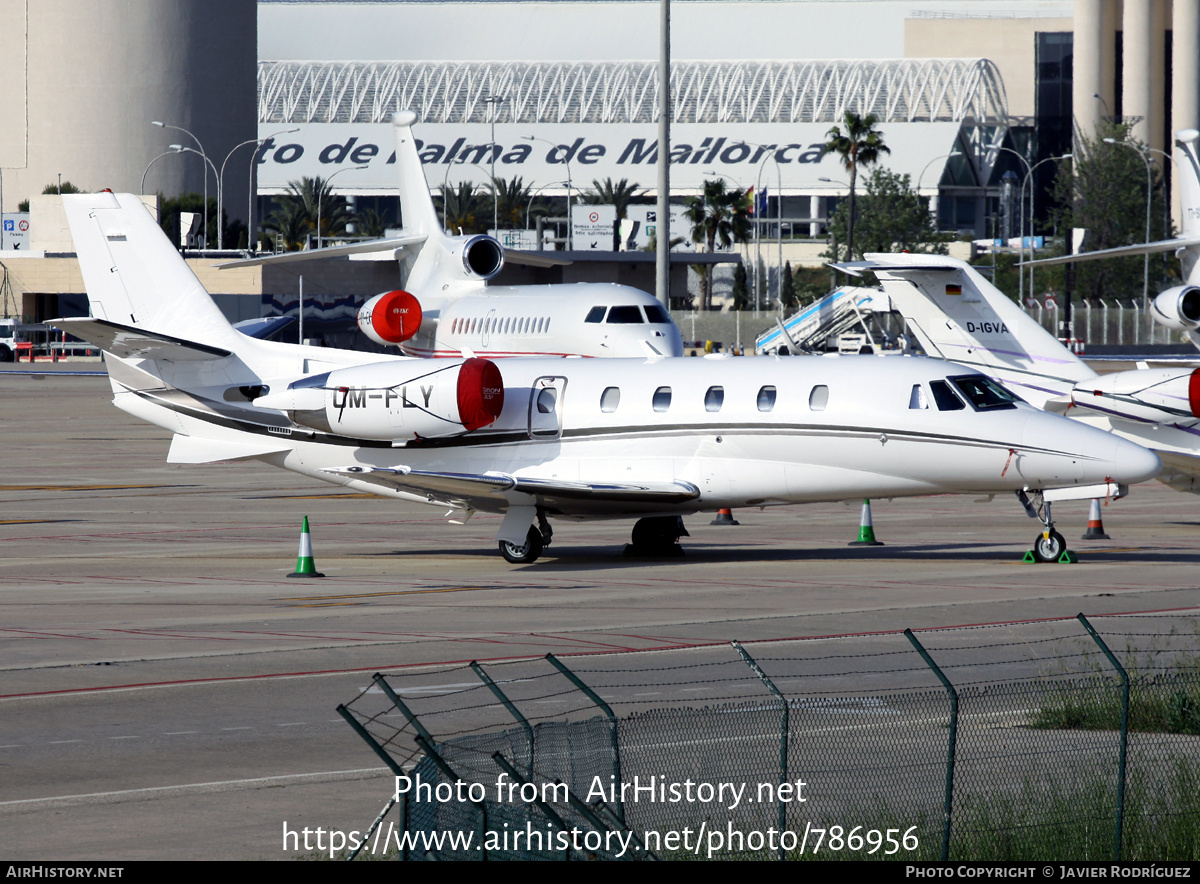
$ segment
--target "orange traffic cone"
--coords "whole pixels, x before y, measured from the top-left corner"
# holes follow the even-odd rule
[[[741,524],[733,518],[731,509],[727,508],[720,508],[717,515],[710,523],[710,525],[729,525],[736,526]]]
[[[1101,516],[1100,501],[1094,498],[1091,502],[1088,526],[1085,533],[1080,538],[1084,540],[1107,540],[1111,538],[1105,533]]]

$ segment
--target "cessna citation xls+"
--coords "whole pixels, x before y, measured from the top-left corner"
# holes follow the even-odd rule
[[[435,361],[263,341],[241,335],[231,327],[136,196],[105,193],[63,197],[94,315],[55,324],[105,349],[116,406],[174,433],[168,461],[194,463],[251,459],[364,492],[439,505],[458,523],[480,511],[504,514],[497,540],[509,561],[534,561],[550,538],[549,519],[636,518],[635,547],[672,547],[681,532],[680,516],[719,508],[944,493],[1042,493],[1047,500],[1120,494],[1124,484],[1152,478],[1162,465],[1153,453],[1115,436],[1027,406],[980,373],[924,357],[882,361],[869,357],[576,359],[519,357],[496,362],[473,356]]]

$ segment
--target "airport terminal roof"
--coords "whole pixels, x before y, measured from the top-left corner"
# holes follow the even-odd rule
[[[597,62],[337,61],[259,61],[259,123],[383,123],[396,110],[414,109],[423,123],[492,123],[490,96],[504,96],[495,106],[495,123],[649,123],[657,118],[657,65],[650,61]],[[845,112],[874,113],[880,122],[957,122],[976,125],[1007,119],[1007,101],[1003,82],[994,63],[986,59],[926,59],[767,61],[677,61],[671,66],[676,123],[742,122],[840,122]]]

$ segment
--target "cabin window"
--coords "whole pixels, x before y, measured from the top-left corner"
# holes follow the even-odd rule
[[[546,414],[554,414],[557,396],[557,391],[553,388],[547,388],[540,391],[537,398],[537,409],[539,413]]]
[[[606,387],[602,393],[600,400],[600,408],[603,413],[612,413],[616,412],[620,401],[620,389],[617,387]]]
[[[809,398],[809,406],[811,411],[824,411],[827,407],[829,395],[829,388],[825,385],[817,385],[812,388]]]
[[[922,384],[914,384],[911,391],[909,405],[909,409],[929,409],[929,403]]]
[[[708,389],[705,395],[705,408],[707,412],[720,412],[723,403],[724,393],[723,387],[719,386],[713,386]]]
[[[641,324],[645,322],[642,314],[640,308],[635,305],[631,306],[615,306],[610,309],[607,318],[607,323],[624,324]]]
[[[757,397],[757,407],[760,412],[769,412],[773,410],[776,400],[777,391],[775,386],[768,385],[760,388]]]
[[[669,324],[671,320],[669,315],[662,305],[657,303],[643,305],[648,322],[659,324]]]
[[[664,386],[656,389],[653,396],[652,403],[653,410],[656,412],[666,412],[669,408],[671,404],[672,394],[672,388],[668,386]]]
[[[603,306],[594,306],[588,313],[585,319],[585,323],[599,323],[603,321],[607,307]]]
[[[999,384],[983,376],[956,376],[948,380],[962,393],[975,410],[979,411],[1014,408],[1018,397]]]
[[[930,386],[937,408],[942,411],[953,411],[965,409],[965,403],[956,395],[945,381],[941,380],[930,381]]]

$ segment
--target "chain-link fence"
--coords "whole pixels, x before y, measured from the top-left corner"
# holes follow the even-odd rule
[[[339,711],[401,779],[398,822],[389,823],[387,842],[405,859],[653,858],[1200,859],[1200,638],[1196,621],[1171,615],[1081,618],[832,638],[701,646],[666,651],[542,658],[376,675],[371,686]]]

